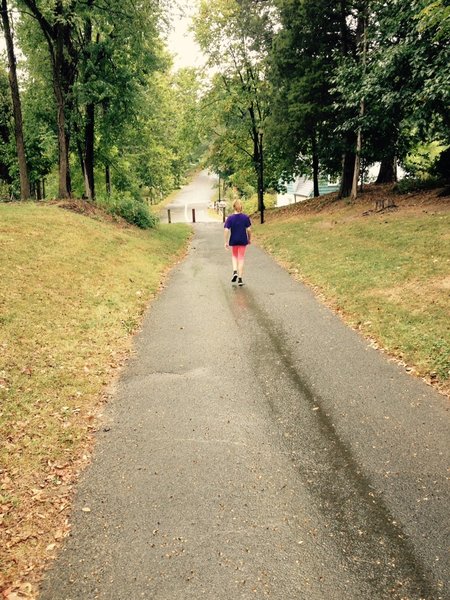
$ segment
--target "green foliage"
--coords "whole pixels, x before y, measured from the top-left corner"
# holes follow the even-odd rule
[[[440,156],[440,154],[449,147],[436,141],[434,141],[427,143],[420,143],[405,157],[404,164],[406,170],[414,177],[421,179],[426,179],[430,177]]]
[[[419,31],[422,32],[431,28],[434,32],[434,36],[436,40],[448,40],[450,37],[450,6],[446,0],[429,0],[418,16],[419,22]]]
[[[269,132],[279,158],[279,165],[285,174],[310,173],[313,153],[312,140],[316,137],[320,166],[328,173],[337,173],[344,152],[355,151],[356,133],[361,127],[363,144],[361,155],[366,164],[384,160],[404,159],[420,144],[429,144],[440,140],[445,144],[450,143],[450,58],[448,4],[442,0],[391,0],[350,1],[343,3],[331,3],[326,0],[276,0],[281,27],[277,31],[270,57],[270,77],[273,89]]]
[[[397,193],[401,194],[405,194],[413,192],[434,189],[444,184],[444,180],[433,176],[429,175],[425,178],[415,177],[408,177],[401,180],[395,184],[394,189]]]
[[[111,0],[96,0],[56,3],[45,0],[20,0],[17,4],[26,9],[18,13],[17,31],[20,46],[27,59],[23,64],[23,100],[26,144],[32,182],[48,178],[47,190],[58,195],[58,150],[57,105],[55,98],[55,75],[52,66],[55,56],[55,42],[52,37],[58,27],[63,33],[64,75],[62,79],[66,130],[69,139],[70,179],[75,196],[89,195],[85,172],[95,169],[93,179],[95,189],[103,189],[105,168],[110,170],[113,189],[133,194],[144,186],[153,200],[158,200],[180,184],[185,173],[199,157],[200,144],[196,122],[198,95],[198,74],[190,70],[173,75],[170,71],[172,61],[164,47],[162,33],[165,27],[165,4],[152,0],[144,0],[137,5],[131,0],[126,0],[119,5]],[[42,19],[32,18],[32,12],[41,14]]]
[[[204,95],[201,108],[204,137],[209,143],[208,165],[231,183],[240,187],[257,189],[259,185],[266,188],[271,176],[268,163],[265,159],[267,148],[264,141],[266,123],[270,108],[270,100],[265,61],[271,42],[273,23],[273,13],[270,3],[261,3],[254,0],[237,1],[217,0],[209,3],[205,0],[200,3],[199,11],[194,20],[194,28],[198,42],[208,60],[208,64],[215,73]],[[258,184],[263,160],[265,169],[265,181]]]
[[[253,194],[243,198],[243,212],[249,215],[254,215],[258,210],[258,200],[257,196],[254,192]],[[265,205],[266,209],[271,209],[275,207],[276,203],[276,194],[268,192],[265,197]]]
[[[112,215],[120,216],[129,223],[143,229],[147,229],[155,227],[158,221],[156,217],[150,213],[148,206],[142,199],[134,197],[130,192],[115,192],[109,195],[104,194],[97,196],[97,203]]]
[[[51,190],[59,158],[55,77],[48,42],[58,27],[64,35],[63,61],[66,128],[70,146],[71,179],[75,194],[90,196],[84,173],[95,167],[94,188],[102,188],[106,168],[111,174],[113,188],[120,192],[142,190],[155,202],[182,183],[184,175],[207,149],[207,164],[248,197],[256,189],[276,188],[280,178],[288,179],[295,173],[310,175],[318,162],[321,172],[336,175],[341,169],[343,155],[355,153],[356,132],[362,130],[362,159],[366,165],[379,160],[403,161],[410,172],[422,177],[440,168],[432,156],[429,161],[416,149],[450,144],[450,80],[449,9],[446,0],[349,0],[343,3],[326,0],[202,0],[193,26],[199,43],[208,60],[210,79],[190,68],[173,74],[163,39],[166,4],[151,0],[115,2],[111,0],[96,0],[55,3],[44,0],[17,0],[18,11],[15,26],[19,44],[26,58],[20,66],[23,73],[22,92],[26,147],[32,183],[48,178]],[[11,138],[8,91],[4,72],[0,77],[0,177],[15,189],[17,185],[15,150]],[[367,9],[367,45],[362,44],[362,17]],[[36,9],[50,28],[43,34],[42,22],[30,15]]]
[[[336,99],[332,84],[339,58],[340,37],[339,6],[326,0],[306,0],[299,2],[288,0],[279,0],[276,2],[282,27],[276,33],[269,61],[269,74],[271,85],[272,106],[268,126],[269,143],[273,146],[282,173],[288,178],[295,173],[312,174],[312,155],[315,150],[320,153],[321,162],[328,162],[328,170],[333,171],[339,169],[340,159],[336,160],[336,155],[343,155],[337,136],[332,135],[338,124],[335,106]]]

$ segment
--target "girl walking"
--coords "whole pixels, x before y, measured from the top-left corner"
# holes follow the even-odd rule
[[[234,200],[233,205],[234,213],[228,216],[224,225],[224,234],[225,248],[228,249],[231,247],[232,253],[232,263],[233,273],[231,282],[236,283],[240,286],[244,285],[242,278],[244,266],[244,258],[247,245],[251,243],[251,223],[250,218],[246,214],[242,212],[243,208],[241,200]]]

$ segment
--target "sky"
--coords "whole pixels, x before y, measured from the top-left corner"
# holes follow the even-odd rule
[[[193,34],[189,30],[190,18],[195,8],[194,2],[185,1],[180,3],[183,7],[185,15],[180,15],[181,11],[176,11],[173,20],[173,31],[169,34],[168,41],[168,46],[170,51],[174,56],[174,69],[191,66],[200,67],[204,64],[204,59],[199,48],[195,42]]]
[[[194,13],[196,3],[191,0],[179,0],[178,4],[182,9],[174,9],[172,17],[173,24],[173,28],[168,37],[168,46],[169,50],[174,56],[174,70],[184,67],[202,67],[204,64],[204,58],[199,48],[194,39],[193,33],[189,31],[190,21],[190,16]],[[6,47],[3,35],[0,34],[0,52],[6,52]],[[20,59],[20,50],[16,43],[16,54]]]

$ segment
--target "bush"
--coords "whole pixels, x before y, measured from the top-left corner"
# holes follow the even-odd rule
[[[129,223],[143,229],[148,229],[156,226],[158,222],[157,216],[151,214],[147,205],[140,197],[134,196],[129,192],[120,192],[114,191],[109,195],[102,195],[97,197],[97,203],[110,214],[120,216]]]
[[[450,147],[442,152],[434,166],[434,171],[436,176],[441,177],[448,183],[450,180]]]
[[[405,169],[410,175],[412,177],[420,179],[427,179],[431,176],[436,175],[436,164],[442,154],[448,148],[439,141],[433,141],[431,142],[421,142],[405,157],[403,165]]]
[[[444,186],[444,181],[438,178],[430,177],[426,179],[408,177],[395,184],[394,191],[400,194],[404,194],[412,192],[434,189]]]
[[[258,197],[256,193],[249,198],[242,198],[244,208],[244,212],[250,215],[255,214],[258,210]],[[265,209],[270,209],[276,207],[276,202],[277,196],[275,192],[271,191],[267,191],[264,195],[264,201]]]

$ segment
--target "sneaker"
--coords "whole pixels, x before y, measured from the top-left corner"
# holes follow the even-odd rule
[[[235,283],[237,281],[238,277],[237,271],[234,271],[233,274],[231,281],[233,283]]]
[[[244,285],[243,281],[241,277],[239,277],[238,280],[238,284],[239,286],[243,286]]]

